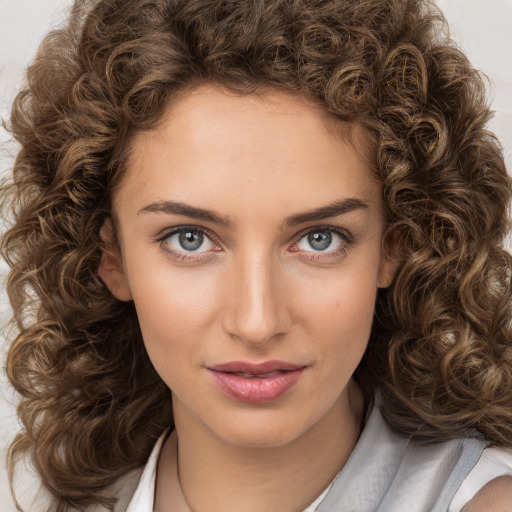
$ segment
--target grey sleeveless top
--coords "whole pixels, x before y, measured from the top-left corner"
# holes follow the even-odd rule
[[[316,509],[319,512],[446,512],[453,497],[463,481],[477,462],[488,442],[482,439],[470,438],[461,438],[434,444],[421,444],[394,434],[384,421],[376,404],[369,417],[359,440],[345,465],[334,481],[325,497]]]
[[[447,512],[450,502],[463,481],[477,462],[487,444],[485,440],[470,438],[456,439],[435,444],[422,445],[393,433],[381,416],[378,405],[373,406],[363,431],[350,457],[318,505],[316,501],[310,506],[317,512]],[[161,444],[166,434],[163,434],[153,451],[145,469],[132,471],[120,479],[112,488],[119,499],[115,507],[115,512],[150,512],[153,506],[156,466]],[[42,488],[28,509],[32,512],[48,510],[48,501],[43,499],[46,491]],[[106,508],[99,506],[87,507],[87,512],[108,512]]]

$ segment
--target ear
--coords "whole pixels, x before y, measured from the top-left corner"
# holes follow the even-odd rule
[[[101,228],[100,234],[104,244],[104,247],[98,268],[98,272],[103,281],[114,297],[121,301],[128,301],[132,300],[132,296],[126,275],[120,251],[114,241],[112,221],[108,219]]]
[[[383,242],[383,246],[381,252],[381,260],[379,266],[377,284],[378,288],[388,288],[392,284],[401,264],[401,260],[398,254],[398,237],[395,235]]]
[[[387,288],[391,285],[398,270],[399,266],[399,262],[386,258],[384,255],[379,266],[378,273],[378,277],[377,284],[378,288]]]

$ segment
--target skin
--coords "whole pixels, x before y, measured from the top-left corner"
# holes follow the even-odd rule
[[[187,95],[170,106],[158,128],[137,135],[125,179],[114,195],[114,212],[118,229],[119,248],[105,251],[98,271],[116,298],[134,301],[148,354],[161,377],[172,390],[176,430],[166,443],[159,460],[155,511],[178,510],[221,511],[234,502],[241,512],[268,510],[295,511],[306,507],[331,481],[344,464],[358,440],[363,412],[361,392],[351,377],[364,352],[369,337],[377,289],[390,285],[395,267],[382,257],[383,212],[380,185],[366,163],[362,133],[354,126],[350,138],[335,133],[332,119],[301,96],[272,91],[259,96],[239,96],[208,84]],[[208,367],[232,361],[262,362],[280,360],[305,366],[298,382],[281,397],[266,403],[247,403],[230,398],[217,386]],[[181,246],[177,229],[204,233],[201,247],[194,253]],[[327,247],[312,246],[308,235],[332,237]],[[190,210],[190,206],[214,212],[209,216]]]
[[[462,510],[462,512],[512,512],[512,476],[501,476],[487,483]]]

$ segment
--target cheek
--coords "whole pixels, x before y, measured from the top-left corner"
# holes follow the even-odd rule
[[[217,282],[216,274],[192,269],[177,269],[165,264],[148,267],[143,275],[129,271],[131,289],[144,341],[151,359],[164,358],[169,364],[181,349],[190,348],[201,342],[215,318],[215,307],[219,303],[216,291],[223,288]]]
[[[325,363],[330,366],[335,367],[355,368],[363,354],[369,339],[374,313],[377,290],[377,278],[374,265],[367,268],[359,268],[347,269],[327,278],[310,290],[301,306],[307,328],[311,338],[315,340],[316,347]]]

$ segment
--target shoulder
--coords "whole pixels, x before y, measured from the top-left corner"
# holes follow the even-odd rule
[[[512,512],[512,476],[508,475],[504,475],[496,478],[487,483],[464,507],[461,512]]]
[[[450,505],[449,512],[480,512],[484,511],[501,512],[512,512],[512,449],[488,447],[483,452],[477,463],[462,484]]]

